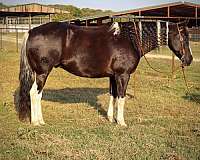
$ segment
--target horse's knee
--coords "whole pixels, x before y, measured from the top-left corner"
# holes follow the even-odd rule
[[[38,92],[39,94],[42,90],[46,82],[46,81],[48,74],[46,73],[42,74],[40,74],[36,76],[36,79],[38,87],[37,90],[38,88]]]

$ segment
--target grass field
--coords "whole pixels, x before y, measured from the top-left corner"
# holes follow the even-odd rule
[[[107,110],[109,99],[107,78],[99,79],[89,79],[76,77],[60,69],[54,69],[51,73],[47,81],[45,88],[42,102],[43,110],[43,114],[46,125],[39,127],[34,127],[29,124],[22,123],[18,121],[14,105],[14,98],[18,89],[19,58],[19,54],[14,52],[15,50],[14,44],[6,42],[3,44],[9,47],[9,51],[3,49],[0,53],[0,66],[1,70],[0,79],[0,159],[21,159],[99,159],[120,159],[153,160],[157,159],[166,160],[196,160],[200,159],[200,101],[194,102],[190,96],[185,94],[185,87],[181,72],[177,70],[175,79],[171,80],[170,75],[165,75],[157,73],[151,70],[143,59],[140,64],[137,70],[135,79],[132,77],[129,83],[125,109],[125,119],[128,127],[122,127],[108,122],[105,116]],[[200,100],[200,63],[194,62],[186,71],[188,82],[193,96]],[[165,71],[170,71],[171,60],[150,59],[151,64],[156,68]],[[198,55],[200,48],[195,46],[194,55]]]

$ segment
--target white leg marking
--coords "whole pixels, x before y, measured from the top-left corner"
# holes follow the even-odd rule
[[[37,87],[38,87],[36,83],[36,80],[35,80],[30,91],[31,105],[31,123],[36,126],[42,124],[40,125],[45,124],[43,119],[41,105],[42,92],[40,93],[38,93]]]
[[[123,98],[120,97],[118,100],[118,104],[116,105],[118,105],[117,116],[117,123],[121,125],[122,126],[128,126],[125,124],[124,117],[124,111],[125,97]]]
[[[117,99],[112,96],[110,96],[109,108],[108,109],[107,116],[110,122],[114,122],[113,117],[113,112],[116,101],[116,100]]]
[[[38,103],[37,100],[38,102],[37,95],[38,94],[37,87],[36,80],[35,80],[30,91],[31,105],[31,123],[34,125],[39,125],[38,118],[38,114],[37,107],[38,109],[37,105]]]
[[[189,50],[191,54],[192,55],[193,55],[192,51],[190,46],[189,45]]]
[[[38,102],[37,100],[38,104],[37,106],[38,108],[38,118],[39,124],[44,125],[42,124],[46,124],[45,123],[43,119],[42,111],[41,102],[42,95],[42,91],[37,95],[38,97]]]

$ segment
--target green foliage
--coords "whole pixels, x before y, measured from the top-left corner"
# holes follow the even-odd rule
[[[105,10],[105,11],[98,9],[82,8],[83,9],[74,6],[72,5],[64,5],[57,4],[53,5],[47,5],[50,7],[61,9],[69,12],[68,14],[64,13],[60,14],[56,14],[52,16],[53,21],[60,21],[73,19],[78,18],[90,16],[96,16],[108,14],[110,14],[113,12],[110,10]],[[0,3],[0,8],[1,8],[8,7],[2,3]]]
[[[0,3],[0,8],[3,8],[8,7],[2,3]]]
[[[57,8],[71,12],[68,14],[56,14],[52,16],[54,17],[52,17],[54,21],[68,20],[71,19],[84,17],[91,16],[96,16],[104,14],[110,14],[113,12],[110,10],[105,10],[105,11],[98,9],[83,8],[81,9],[76,7],[72,5],[61,5],[58,4],[54,5],[48,5],[51,7]]]

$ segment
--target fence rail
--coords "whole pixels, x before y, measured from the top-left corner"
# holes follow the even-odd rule
[[[13,28],[15,27],[11,28],[10,27],[8,28],[0,27],[0,49],[10,49],[6,46],[4,46],[5,42],[10,42],[15,43],[16,47],[16,50],[18,53],[19,49],[19,45],[21,44],[23,35],[23,32],[25,32],[29,30],[28,28]]]
[[[16,50],[18,53],[19,49],[19,46],[22,41],[23,36],[23,32],[26,32],[30,29],[28,28],[30,27],[22,25],[24,26],[11,26],[5,27],[0,26],[0,49],[7,49],[6,47],[8,46],[4,46],[4,44],[6,41],[9,42],[14,42],[16,46]],[[200,27],[194,27],[189,29],[190,36],[190,40],[193,41],[200,41]],[[161,24],[161,29],[162,27],[162,22]]]

